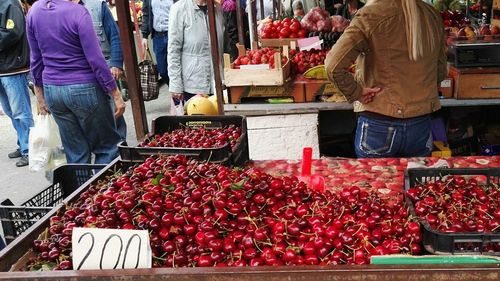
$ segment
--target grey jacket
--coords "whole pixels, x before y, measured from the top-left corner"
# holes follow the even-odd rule
[[[170,81],[169,88],[171,92],[181,93],[186,92],[194,94],[205,93],[213,93],[213,70],[210,43],[208,17],[196,4],[193,0],[180,0],[171,7],[169,19],[168,38],[168,70]],[[222,62],[223,56],[223,47],[224,35],[223,14],[220,5],[215,6],[216,16],[217,33],[219,49],[219,57]],[[222,76],[222,65],[221,67],[221,78]]]

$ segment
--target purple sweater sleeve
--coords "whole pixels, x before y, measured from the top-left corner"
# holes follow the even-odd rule
[[[78,24],[78,28],[80,40],[85,56],[95,75],[98,82],[104,90],[108,93],[110,93],[117,88],[116,83],[108,67],[101,50],[96,33],[95,33],[90,15],[88,12],[85,12],[80,19]]]
[[[37,39],[36,39],[31,21],[31,17],[28,16],[27,23],[27,37],[30,48],[30,63],[31,73],[33,81],[36,86],[43,86],[42,74],[44,69],[44,66],[40,49],[39,48]]]

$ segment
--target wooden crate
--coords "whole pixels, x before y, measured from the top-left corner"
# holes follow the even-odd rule
[[[454,97],[457,99],[481,99],[500,98],[500,68],[467,68],[459,69],[452,66],[450,69],[449,73],[454,82]]]
[[[259,39],[260,45],[262,47],[276,47],[291,46],[292,42],[295,44],[297,43],[297,39],[295,38],[282,38],[280,39]]]
[[[491,20],[491,24],[500,27],[500,0],[493,0],[492,7]]]
[[[304,83],[297,83],[294,79],[293,81],[289,81],[283,85],[279,86],[238,86],[229,88],[230,103],[238,104],[247,101],[251,102],[253,100],[262,100],[266,98],[293,98],[295,103],[301,103],[305,102]]]
[[[290,76],[291,68],[291,63],[289,59],[284,66],[281,62],[281,54],[276,53],[274,57],[275,63],[275,69],[234,69],[230,61],[230,56],[227,54],[224,55],[224,83],[227,87],[244,86],[282,86],[287,82]],[[288,47],[284,47],[284,56],[288,58]]]

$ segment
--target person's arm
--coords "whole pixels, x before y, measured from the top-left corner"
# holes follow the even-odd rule
[[[169,78],[170,78],[169,89],[171,93],[179,94],[183,93],[184,89],[182,77],[182,50],[184,39],[184,26],[182,18],[184,17],[184,12],[179,10],[179,4],[175,4],[171,7],[169,19],[168,36],[169,40],[168,49],[168,53],[167,57]]]
[[[102,15],[104,31],[108,41],[111,47],[111,58],[110,63],[111,71],[113,76],[116,80],[120,78],[123,74],[123,55],[121,47],[120,37],[117,24],[114,20],[110,10],[104,1],[102,4]]]
[[[120,117],[125,110],[125,104],[120,92],[117,87],[116,83],[106,63],[93,26],[90,14],[85,10],[80,16],[78,23],[78,31],[80,40],[86,59],[94,73],[97,81],[104,91],[111,94],[114,100],[115,106],[115,116]]]
[[[152,27],[150,25],[150,19],[149,19],[151,15],[150,16],[151,4],[151,0],[144,0],[143,3],[142,14],[143,12],[142,19],[141,28],[140,28],[143,38],[148,38],[148,37],[151,32]]]
[[[24,35],[25,30],[24,27],[24,14],[20,5],[9,5],[6,10],[6,14],[0,16],[0,52],[6,51],[16,44]]]
[[[325,66],[329,80],[337,87],[350,103],[361,99],[363,95],[363,86],[353,78],[353,75],[347,70],[357,58],[360,53],[368,51],[368,41],[365,34],[357,25],[359,19],[355,19],[349,27],[345,31],[343,35],[339,39],[328,54],[325,60]]]
[[[37,99],[37,103],[38,113],[43,115],[48,114],[49,110],[44,98],[42,72],[43,74],[44,66],[42,56],[34,30],[30,19],[28,16],[26,24],[26,33],[28,42],[30,49],[30,69],[32,78],[34,85],[34,92]]]

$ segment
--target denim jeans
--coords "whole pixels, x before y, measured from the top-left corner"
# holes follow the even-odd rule
[[[29,131],[33,124],[33,120],[26,74],[15,74],[17,75],[1,76],[0,79],[0,100],[4,113],[10,118],[14,128],[16,131],[18,140],[17,143],[22,155],[27,155],[29,147]]]
[[[360,116],[358,119],[355,140],[355,149],[356,153],[359,158],[392,157],[420,157],[429,156],[432,150],[431,117],[428,115],[420,117],[397,120],[381,120]]]
[[[168,44],[168,36],[166,35],[157,35],[153,37],[153,48],[156,58],[157,62],[158,72],[161,78],[168,82],[168,66],[167,62]]]
[[[52,85],[44,85],[44,93],[46,102],[58,125],[63,145],[68,163],[90,163],[92,152],[95,156],[95,164],[106,164],[110,162],[119,155],[117,145],[120,141],[120,137],[117,131],[113,108],[111,105],[111,96],[103,92],[99,85],[92,83],[86,84],[80,84],[60,86]]]

